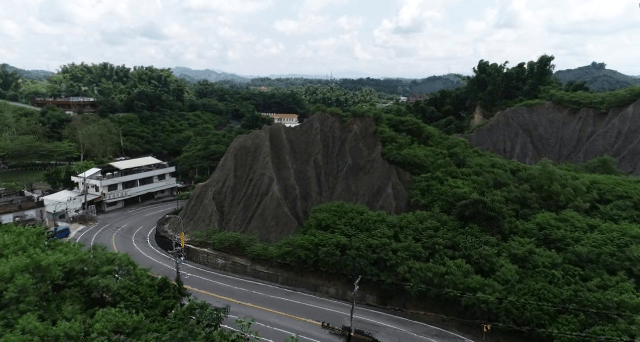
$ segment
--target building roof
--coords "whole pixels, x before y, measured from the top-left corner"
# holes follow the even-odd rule
[[[101,171],[101,169],[99,168],[92,168],[84,172],[77,175],[77,177],[82,177],[80,178],[89,177]]]
[[[275,118],[284,118],[297,119],[299,115],[295,114],[287,114],[269,113],[262,113],[262,115],[266,115]]]
[[[16,212],[33,209],[37,208],[44,207],[44,203],[40,201],[25,201],[20,203],[12,203],[0,205],[0,214],[6,214]]]
[[[42,196],[43,199],[48,201],[65,202],[71,197],[76,197],[82,194],[81,193],[80,191],[64,190],[63,190],[47,196]]]
[[[47,196],[42,197],[45,201],[62,202],[67,202],[71,198],[79,197],[80,196],[83,200],[84,194],[80,191],[67,190],[63,190]],[[90,201],[99,197],[98,195],[92,194],[87,194],[87,201]]]
[[[161,163],[163,162],[153,157],[142,157],[144,158],[139,158],[122,161],[110,163],[109,165],[121,170],[149,165]]]

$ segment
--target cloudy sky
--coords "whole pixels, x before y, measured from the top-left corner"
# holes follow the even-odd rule
[[[186,66],[195,69],[214,69],[246,75],[294,74],[366,74],[374,76],[419,78],[451,72],[470,74],[472,68],[481,59],[497,62],[509,61],[511,65],[534,59],[544,53],[555,55],[556,70],[583,66],[594,61],[607,63],[607,67],[630,75],[640,75],[640,4],[635,0],[472,0],[295,0],[11,0],[0,0],[0,62],[26,69],[48,69],[52,71],[69,62],[101,63],[105,61],[120,65],[152,65],[158,67]]]

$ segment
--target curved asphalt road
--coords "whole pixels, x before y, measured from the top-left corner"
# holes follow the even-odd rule
[[[349,325],[350,303],[327,299],[285,289],[265,283],[238,278],[194,263],[186,262],[181,268],[181,275],[185,285],[196,298],[207,301],[215,306],[230,306],[230,318],[223,323],[227,328],[236,329],[233,323],[236,317],[252,317],[256,321],[252,330],[257,330],[264,341],[283,342],[288,335],[298,334],[301,341],[344,341],[344,337],[332,335],[320,327],[320,322],[328,322],[336,326]],[[175,278],[175,265],[171,256],[159,248],[153,239],[156,220],[176,207],[174,202],[145,206],[129,207],[98,216],[98,223],[75,233],[74,239],[90,247],[96,244],[103,244],[107,249],[129,254],[134,261],[143,267],[149,268],[153,274]],[[405,342],[414,341],[427,342],[459,342],[472,341],[461,336],[435,327],[357,305],[354,314],[354,327],[374,334],[376,338],[383,342]]]

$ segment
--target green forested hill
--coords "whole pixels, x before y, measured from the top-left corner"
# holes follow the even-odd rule
[[[586,85],[593,91],[610,91],[624,88],[635,85],[640,85],[640,79],[632,76],[625,75],[614,70],[606,69],[606,64],[593,62],[592,64],[585,66],[572,69],[560,70],[555,72],[554,75],[560,79],[564,84],[570,81],[579,82],[586,82]]]
[[[455,74],[450,74],[441,76],[431,76],[426,78],[420,79],[384,78],[385,79],[369,78],[347,79],[349,78],[327,80],[327,79],[284,78],[255,78],[250,80],[249,85],[255,87],[276,87],[287,88],[311,84],[332,86],[341,88],[345,90],[356,91],[365,88],[370,88],[382,93],[409,96],[413,94],[426,94],[436,92],[443,89],[451,89],[463,86],[464,82],[463,76]]]
[[[491,324],[494,330],[515,332],[530,328],[528,333],[519,335],[518,341],[589,341],[610,340],[631,341],[640,336],[640,325],[636,318],[640,313],[640,213],[640,180],[621,175],[612,158],[602,157],[584,164],[554,166],[550,161],[530,166],[474,149],[466,140],[446,135],[414,118],[353,110],[350,115],[370,115],[376,119],[385,159],[412,173],[411,198],[413,212],[395,216],[371,211],[364,206],[344,203],[329,203],[316,207],[299,232],[275,244],[259,243],[256,238],[233,233],[220,233],[214,227],[198,239],[218,250],[242,253],[256,259],[284,262],[306,270],[341,270],[391,288],[403,283],[427,301],[431,298],[448,303],[459,314],[454,318]]]
[[[125,254],[106,252],[103,246],[94,246],[91,252],[76,244],[54,240],[47,242],[45,238],[46,227],[24,227],[11,224],[0,226],[0,318],[0,341],[164,341],[235,342],[246,341],[246,337],[234,332],[224,331],[221,326],[229,311],[225,308],[216,308],[203,301],[189,299],[189,303],[182,307],[180,303],[183,296],[189,296],[187,292],[165,277],[157,278],[138,266]]]
[[[14,67],[8,64],[2,63],[0,67],[4,66],[9,72],[15,72],[21,77],[25,79],[36,80],[44,80],[48,77],[53,75],[56,73],[52,72],[43,70],[26,70]]]
[[[221,72],[217,72],[209,69],[201,70],[196,70],[184,67],[176,67],[171,69],[174,75],[178,77],[183,78],[188,81],[194,83],[201,80],[206,80],[211,82],[215,82],[219,81],[228,80],[240,83],[244,83],[249,82],[249,79],[235,74]]]

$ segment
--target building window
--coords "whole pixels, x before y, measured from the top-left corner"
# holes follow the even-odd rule
[[[161,181],[166,179],[166,174],[160,174],[162,175],[158,175],[158,180]]]
[[[123,189],[128,189],[139,186],[137,180],[131,180],[133,181],[124,182],[123,185]]]
[[[118,205],[119,203],[119,201],[115,201],[115,202],[106,203],[106,206],[109,207],[113,207]]]
[[[147,177],[139,180],[139,185],[141,186],[154,183],[153,182],[153,177]]]
[[[118,184],[111,184],[113,185],[108,185],[108,192],[117,191],[118,189]]]
[[[94,187],[95,192],[99,192],[98,193],[100,192],[99,187],[100,186],[96,185]]]

